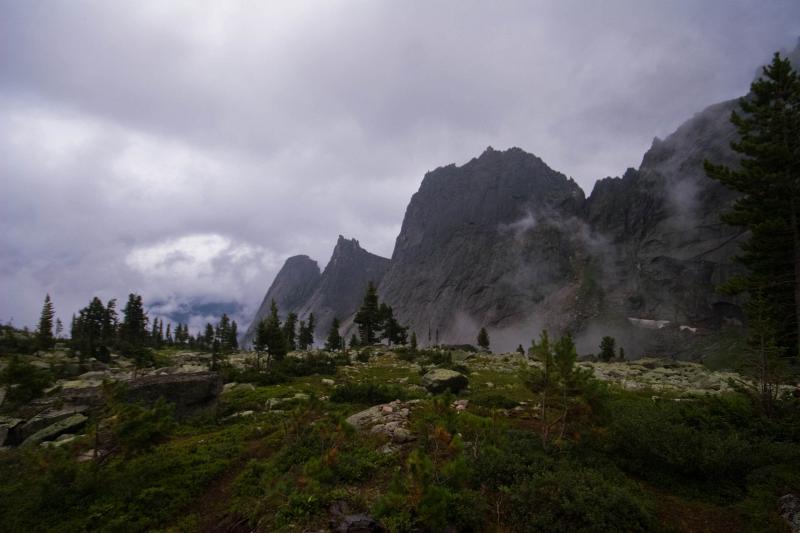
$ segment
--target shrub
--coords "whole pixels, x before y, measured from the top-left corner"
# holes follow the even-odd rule
[[[117,404],[114,408],[116,416],[116,422],[114,426],[114,436],[125,452],[130,454],[150,449],[155,445],[165,441],[175,427],[175,422],[173,418],[174,406],[160,398],[151,409],[137,404]]]
[[[396,399],[405,400],[408,396],[406,392],[403,388],[397,386],[371,383],[347,383],[336,387],[330,396],[330,401],[338,403],[350,403],[368,405],[374,405],[391,402]]]
[[[52,382],[52,376],[49,371],[37,367],[23,360],[17,356],[14,356],[7,367],[0,373],[0,383],[10,385],[8,392],[8,400],[16,402],[26,402],[41,396],[43,392]]]

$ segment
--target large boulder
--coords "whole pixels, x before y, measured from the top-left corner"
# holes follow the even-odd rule
[[[468,378],[462,374],[453,370],[442,368],[436,368],[426,373],[422,378],[422,385],[430,392],[436,394],[448,390],[456,394],[468,386]]]
[[[0,447],[8,445],[12,442],[14,433],[17,427],[19,427],[25,420],[17,418],[0,417]]]
[[[377,405],[348,417],[345,422],[360,430],[368,431],[373,434],[385,436],[390,441],[395,444],[401,444],[411,441],[415,438],[408,427],[408,420],[414,401],[404,403],[396,400],[387,404]]]
[[[223,384],[220,375],[214,372],[202,372],[191,374],[177,374],[148,376],[127,382],[127,386],[123,396],[126,401],[153,405],[160,397],[175,405],[176,415],[182,417],[189,415],[198,409],[205,407],[215,402],[222,390]]]
[[[27,447],[37,445],[45,441],[53,440],[63,434],[72,432],[84,426],[88,419],[84,414],[76,413],[41,430],[28,437],[22,444],[23,447]]]
[[[14,430],[14,437],[17,442],[22,442],[32,435],[60,421],[68,418],[76,414],[82,414],[86,412],[89,407],[80,405],[82,406],[66,406],[59,408],[48,409],[36,415]]]

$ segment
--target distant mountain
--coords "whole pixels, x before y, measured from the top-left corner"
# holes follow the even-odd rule
[[[474,342],[480,326],[488,327],[495,348],[510,349],[535,337],[543,327],[556,334],[572,331],[582,352],[596,351],[601,335],[617,335],[632,357],[645,352],[658,355],[693,356],[692,332],[712,331],[725,324],[742,324],[741,301],[718,293],[716,288],[740,270],[733,259],[744,236],[739,230],[722,223],[718,217],[734,203],[736,195],[704,174],[703,160],[735,166],[740,158],[729,145],[737,136],[729,117],[738,104],[733,100],[706,107],[663,140],[656,138],[637,169],[628,169],[622,177],[600,179],[587,199],[577,183],[547,166],[541,159],[516,147],[501,152],[491,148],[462,166],[448,165],[427,173],[407,208],[391,261],[373,256],[374,275],[358,259],[348,268],[337,267],[337,251],[322,278],[336,279],[297,308],[305,315],[312,310],[322,318],[352,319],[367,280],[379,281],[379,297],[393,306],[397,318],[416,332],[421,344]],[[800,43],[788,56],[798,64]]]
[[[317,262],[304,255],[297,255],[287,259],[268,290],[261,304],[249,326],[242,338],[243,344],[248,346],[252,343],[258,323],[269,315],[272,300],[274,300],[284,318],[290,312],[297,312],[311,296],[319,285],[321,274]]]
[[[318,341],[323,341],[333,319],[345,320],[352,316],[359,307],[369,282],[380,283],[388,267],[389,260],[364,250],[357,240],[339,237],[331,258],[321,275],[317,263],[305,256],[296,256],[288,259],[274,280],[253,320],[243,338],[244,345],[252,343],[257,323],[269,314],[270,302],[274,298],[283,318],[291,312],[297,313],[300,320],[306,320],[312,312],[316,320],[315,336]]]

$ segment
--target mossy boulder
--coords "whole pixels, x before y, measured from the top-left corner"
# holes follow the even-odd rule
[[[444,392],[448,390],[456,394],[468,386],[468,378],[459,372],[453,370],[442,368],[436,368],[426,373],[422,378],[422,385],[430,392],[436,394]]]

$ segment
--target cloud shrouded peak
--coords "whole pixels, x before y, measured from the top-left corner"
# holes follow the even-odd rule
[[[46,292],[50,292],[62,320],[97,295],[105,299],[139,292],[158,309],[235,302],[241,316],[250,316],[285,257],[304,252],[324,264],[340,234],[357,237],[366,250],[389,258],[408,200],[427,170],[452,162],[463,164],[487,147],[521,146],[590,190],[595,179],[635,166],[655,135],[663,137],[704,105],[745,94],[755,69],[775,51],[797,40],[800,5],[792,1],[711,0],[707,2],[645,2],[616,0],[592,6],[578,1],[479,3],[447,1],[427,3],[422,11],[406,4],[373,2],[230,3],[174,1],[52,3],[0,1],[0,175],[4,189],[0,199],[0,320],[33,325]]]

